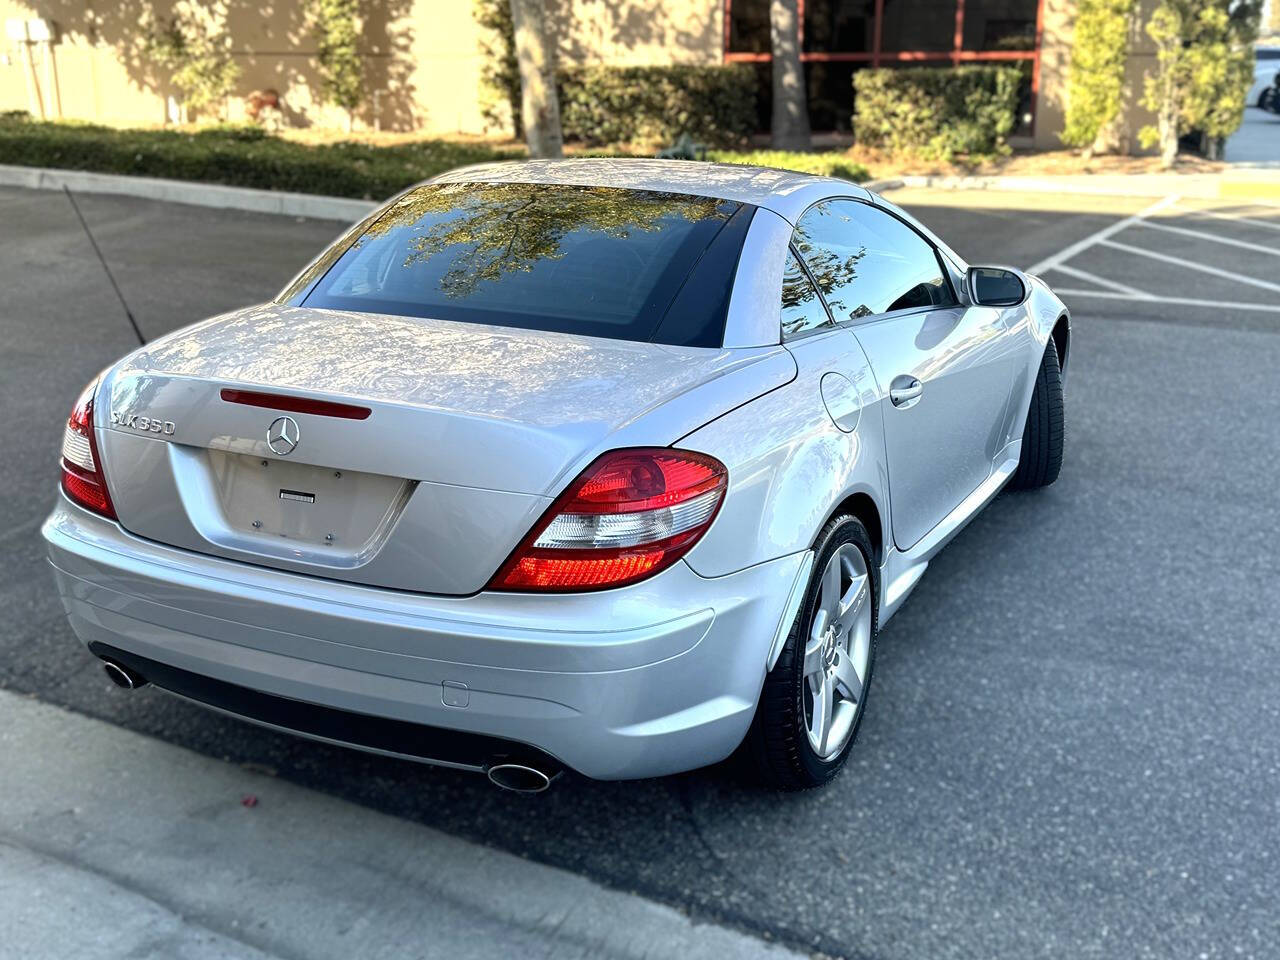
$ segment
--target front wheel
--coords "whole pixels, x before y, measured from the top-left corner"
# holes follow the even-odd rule
[[[818,786],[832,779],[843,768],[864,714],[874,661],[877,626],[878,580],[869,535],[861,522],[849,514],[831,519],[818,538],[815,563],[806,595],[777,663],[768,674],[745,747],[760,778],[777,787],[794,790]]]
[[[1065,434],[1065,415],[1062,376],[1055,342],[1050,337],[1042,358],[1024,428],[1019,466],[1010,483],[1013,489],[1030,489],[1051,485],[1058,477],[1062,466]]]

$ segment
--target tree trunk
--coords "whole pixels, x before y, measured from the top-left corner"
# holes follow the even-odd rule
[[[1176,105],[1166,104],[1158,116],[1158,124],[1161,165],[1164,169],[1172,169],[1175,165],[1178,149],[1178,127]]]
[[[554,48],[550,40],[545,0],[510,0],[515,43],[522,90],[521,119],[530,156],[536,158],[560,158],[562,154],[562,133],[555,77],[555,59]]]
[[[797,0],[770,0],[771,43],[772,53],[772,107],[771,142],[774,149],[789,150],[806,150],[811,146],[805,78],[800,58]]]

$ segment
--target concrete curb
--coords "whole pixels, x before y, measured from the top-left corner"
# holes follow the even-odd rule
[[[890,179],[878,179],[864,182],[859,185],[872,192],[881,193],[891,190],[900,189],[905,185],[903,179],[899,178],[892,178]]]
[[[160,201],[206,207],[350,222],[360,219],[376,207],[378,203],[370,201],[155,178],[0,164],[0,185],[35,189],[62,190],[64,185],[73,191],[90,193],[124,195]]]
[[[633,960],[674,956],[690,960],[797,960],[802,955],[717,925],[696,923],[672,908],[601,886],[581,876],[448,835],[16,694],[0,690],[0,757],[4,757],[0,812],[0,955],[47,960],[158,956],[205,960],[278,960],[282,958],[390,960],[408,955],[477,960],[526,956]],[[510,795],[535,826],[538,800]],[[122,696],[102,679],[103,696]],[[144,689],[132,696],[164,696]]]
[[[1280,171],[1259,170],[1250,168],[1219,174],[1110,174],[1046,176],[1039,177],[1005,176],[910,175],[863,184],[869,189],[879,191],[905,188],[922,188],[960,190],[984,190],[1060,194],[1079,194],[1160,198],[1173,194],[1184,197],[1202,199],[1280,199]]]

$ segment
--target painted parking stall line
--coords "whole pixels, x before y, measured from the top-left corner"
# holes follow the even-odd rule
[[[1059,264],[1052,269],[1059,273],[1065,274],[1095,285],[1103,287],[1116,293],[1124,295],[1128,298],[1154,300],[1154,295],[1133,287],[1101,276],[1097,274],[1064,264]]]
[[[1280,244],[1263,243],[1256,227],[1280,229],[1280,220],[1272,222],[1257,217],[1261,205],[1252,203],[1216,209],[1181,203],[1179,196],[1171,195],[1068,246],[1028,268],[1029,272],[1082,281],[1084,285],[1054,282],[1054,289],[1065,297],[1225,312],[1280,313],[1280,303],[1205,298],[1196,276],[1214,277],[1240,287],[1278,293],[1280,284],[1258,256],[1280,256]],[[1111,254],[1100,267],[1096,256],[1087,270],[1071,261],[1099,248]],[[1149,282],[1144,283],[1141,263],[1160,265],[1144,268]],[[1232,235],[1231,230],[1244,231],[1249,238]],[[1240,251],[1237,257],[1230,257],[1230,251]],[[1171,243],[1177,252],[1167,249]]]
[[[1114,223],[1072,244],[1055,254],[1027,268],[1027,272],[1034,274],[1044,273],[1082,253],[1144,219],[1176,203],[1179,198],[1175,195],[1169,195],[1154,203],[1135,214]]]
[[[1280,220],[1274,222],[1241,215],[1237,215],[1225,212],[1201,209],[1193,209],[1188,212],[1194,217],[1204,217],[1241,224],[1246,226],[1270,229],[1280,231]]]
[[[1054,287],[1055,292],[1063,296],[1078,297],[1090,297],[1109,300],[1116,300],[1218,309],[1223,310],[1241,310],[1280,313],[1280,305],[1231,301],[1221,301],[1180,297],[1160,296],[1138,293],[1133,294],[1104,290],[1093,290],[1062,287]]]
[[[1102,246],[1130,254],[1147,258],[1170,264],[1184,269],[1197,271],[1220,278],[1274,292],[1280,292],[1280,285],[1253,277],[1175,256],[1108,239],[1100,242]]]

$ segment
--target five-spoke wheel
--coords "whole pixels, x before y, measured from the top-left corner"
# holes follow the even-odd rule
[[[828,759],[842,751],[851,735],[862,703],[871,650],[871,604],[869,580],[865,559],[856,544],[846,542],[832,555],[821,575],[817,606],[808,635],[803,661],[805,727],[810,745],[819,757]]]
[[[762,775],[776,785],[792,789],[815,786],[831,779],[842,767],[861,721],[873,667],[877,621],[878,582],[870,536],[860,520],[850,515],[839,515],[827,523],[814,546],[815,561],[806,596],[784,647],[766,680],[746,747]]]

